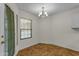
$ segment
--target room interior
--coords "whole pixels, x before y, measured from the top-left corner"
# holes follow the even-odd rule
[[[3,4],[5,3],[0,3],[0,28],[1,26],[0,33],[0,55],[5,56],[13,56],[11,55],[18,56],[79,56],[79,45],[78,47],[79,43],[79,3],[9,3]],[[26,22],[30,24],[31,25],[23,24],[21,23],[26,23]],[[31,33],[29,34],[25,34],[28,33],[24,30],[26,30]]]

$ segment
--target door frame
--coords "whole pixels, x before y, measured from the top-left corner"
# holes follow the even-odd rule
[[[13,56],[15,52],[15,15],[11,8],[6,4],[4,4],[5,9],[3,10],[5,10],[4,13],[5,14],[4,17],[4,27],[5,31],[4,29],[5,33],[5,55],[7,56],[9,52],[8,49],[9,48],[8,45],[8,32],[9,34],[8,29],[7,18],[6,14],[7,16],[6,10],[6,6],[12,11],[13,15],[13,20],[14,24],[13,22],[14,26],[13,24],[14,30],[14,49]],[[7,34],[6,35],[6,33],[7,33]]]

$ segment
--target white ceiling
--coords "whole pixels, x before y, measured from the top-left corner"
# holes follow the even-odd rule
[[[79,7],[79,3],[19,3],[15,4],[17,5],[19,9],[23,10],[32,14],[36,16],[38,16],[38,15],[41,10],[41,8],[44,4],[46,11],[47,11],[49,16],[63,11],[68,10]]]

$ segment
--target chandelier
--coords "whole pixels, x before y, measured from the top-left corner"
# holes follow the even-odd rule
[[[48,13],[46,11],[44,6],[42,6],[41,11],[38,16],[40,17],[44,17],[48,16]]]

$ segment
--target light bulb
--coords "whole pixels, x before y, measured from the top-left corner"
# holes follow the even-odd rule
[[[38,16],[43,17],[48,16],[47,12],[45,11],[45,7],[42,7],[42,11],[40,12]]]

